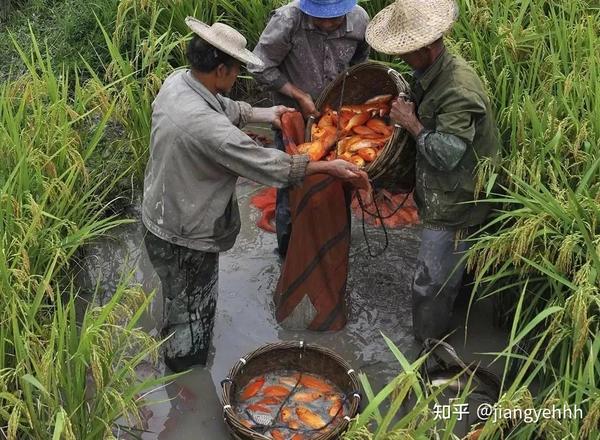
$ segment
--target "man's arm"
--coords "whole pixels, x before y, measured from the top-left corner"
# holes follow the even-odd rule
[[[440,108],[436,118],[435,130],[426,130],[416,115],[414,103],[399,98],[393,103],[390,115],[392,120],[402,126],[415,138],[418,150],[432,166],[442,171],[451,171],[456,167],[466,152],[468,145],[472,142],[475,135],[476,123],[479,117],[487,111],[482,99],[476,94],[465,89],[450,89],[446,90],[440,98]]]
[[[312,115],[317,116],[318,112],[311,96],[307,93],[291,83],[288,82],[277,91],[293,99],[297,102],[300,107],[301,111],[305,117],[311,116]]]
[[[269,21],[261,35],[253,53],[263,61],[263,65],[259,66],[252,64],[248,64],[247,69],[254,76],[258,83],[272,90],[280,90],[289,80],[281,71],[279,67],[290,51],[292,47],[291,43],[293,31],[295,26],[293,20],[283,15],[282,13],[276,12]]]
[[[281,187],[298,184],[308,175],[320,173],[325,173],[349,182],[358,187],[365,187],[368,183],[368,179],[365,173],[357,168],[354,164],[341,160],[317,162],[308,162],[308,155],[290,155],[276,149],[261,147],[242,131],[234,128],[227,128],[228,123],[217,118],[212,125],[214,129],[209,136],[203,136],[202,142],[197,145],[209,156],[231,173],[270,186]]]
[[[248,122],[262,122],[271,123],[274,127],[280,128],[280,119],[283,113],[295,111],[295,109],[287,107],[282,105],[270,107],[265,108],[257,107],[253,107]]]

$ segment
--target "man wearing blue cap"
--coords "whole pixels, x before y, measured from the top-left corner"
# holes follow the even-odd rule
[[[260,39],[253,52],[264,62],[263,66],[250,63],[247,67],[259,83],[273,91],[274,104],[284,105],[298,109],[307,117],[317,113],[314,102],[325,87],[350,66],[367,60],[369,53],[369,47],[365,40],[365,33],[369,18],[365,10],[357,5],[357,0],[296,0],[275,10]],[[286,252],[291,228],[287,190],[283,189],[277,192],[276,224],[279,252],[283,257]],[[279,149],[284,150],[281,132],[277,131],[275,135],[276,144]]]

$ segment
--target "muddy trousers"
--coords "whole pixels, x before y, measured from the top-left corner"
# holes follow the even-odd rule
[[[289,189],[287,188],[278,188],[276,194],[275,224],[278,247],[278,253],[283,257],[285,257],[288,248],[291,231],[291,213],[289,201]],[[283,140],[282,133],[279,129],[274,132],[274,140],[276,148],[281,151],[285,151],[285,146]]]
[[[218,290],[218,254],[199,251],[176,245],[163,240],[146,230],[145,243],[150,260],[161,281],[163,300],[163,313],[161,337],[170,337],[164,344],[165,364],[174,372],[184,371],[193,365],[206,365],[211,342],[215,316]]]
[[[466,262],[461,260],[465,252],[471,245],[463,240],[455,241],[458,231],[454,230],[435,230],[423,228],[422,232],[415,273],[412,284],[412,300],[413,330],[416,339],[421,341],[427,338],[440,338],[446,335],[450,328],[454,303],[461,287]]]

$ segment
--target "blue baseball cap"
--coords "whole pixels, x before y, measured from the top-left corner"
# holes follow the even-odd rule
[[[343,16],[352,10],[357,3],[357,0],[300,0],[299,6],[300,10],[310,16],[318,18],[331,18]]]

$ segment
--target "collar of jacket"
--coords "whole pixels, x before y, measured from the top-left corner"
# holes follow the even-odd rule
[[[445,47],[442,52],[430,67],[425,70],[421,76],[417,76],[417,80],[423,90],[427,90],[431,84],[434,80],[447,65],[450,61],[451,55]]]
[[[184,80],[192,90],[202,97],[210,106],[212,108],[216,111],[224,114],[224,110],[222,105],[220,101],[217,96],[212,93],[198,80],[193,76],[192,72],[188,69],[189,70],[185,71],[183,76]]]
[[[352,22],[348,18],[349,12],[345,16],[345,27],[343,24],[337,29],[334,32],[327,34],[328,38],[337,38],[342,36],[353,31],[353,26]],[[302,15],[302,27],[307,30],[315,31],[320,32],[313,24],[310,16],[299,10]]]

